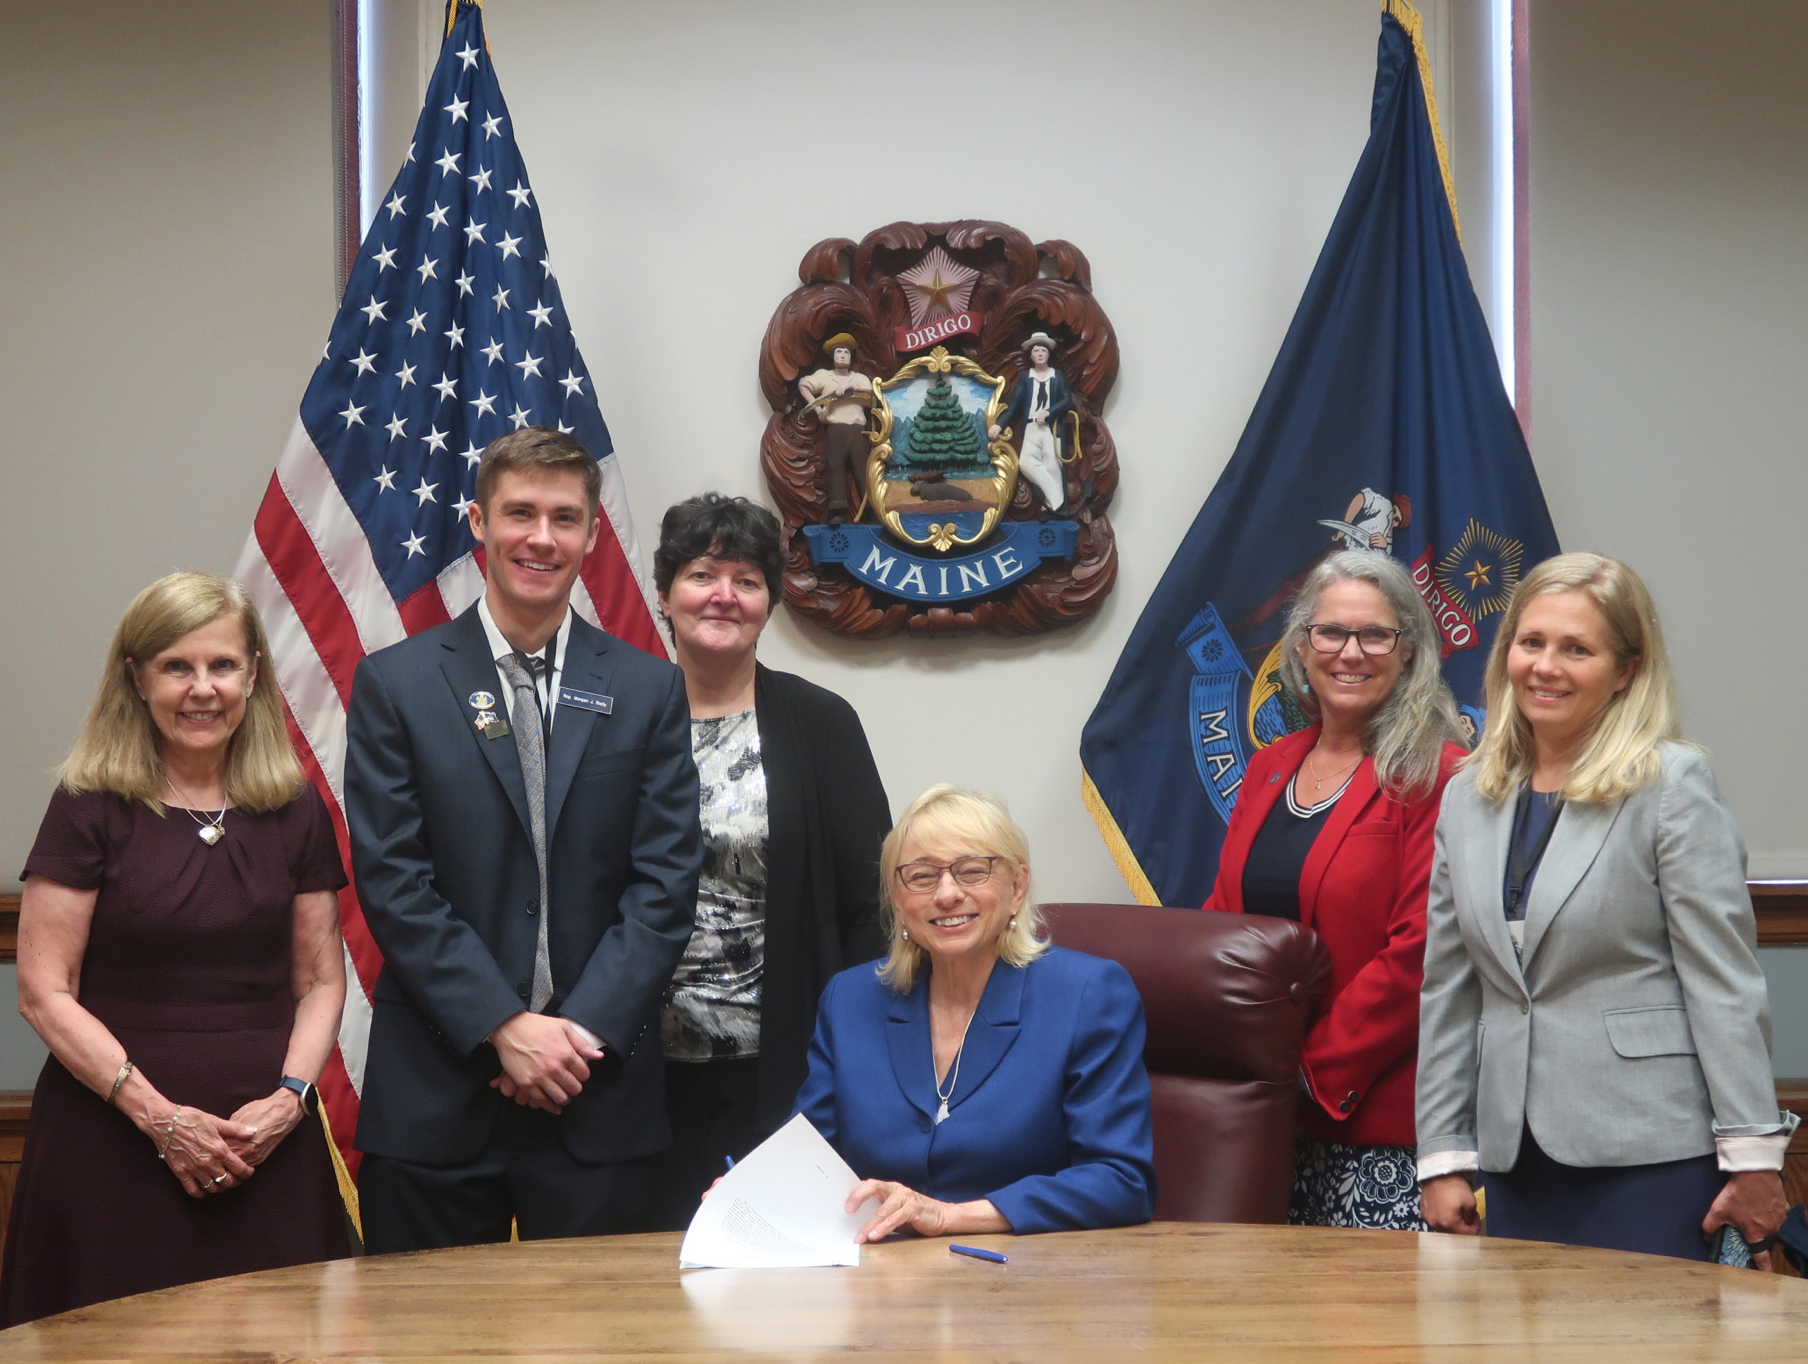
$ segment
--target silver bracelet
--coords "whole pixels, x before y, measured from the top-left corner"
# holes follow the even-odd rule
[[[158,1149],[158,1157],[159,1161],[166,1160],[169,1147],[173,1140],[173,1134],[176,1129],[183,1106],[179,1104],[170,1115],[164,1135],[163,1141]]]

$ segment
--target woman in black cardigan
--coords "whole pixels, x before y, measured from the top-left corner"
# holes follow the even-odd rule
[[[878,915],[878,852],[890,824],[889,805],[858,716],[844,699],[799,677],[764,668],[755,661],[756,643],[777,601],[783,563],[776,517],[748,500],[707,493],[673,506],[663,519],[654,577],[687,685],[700,781],[704,863],[693,935],[667,995],[662,1023],[673,1146],[661,1162],[656,1197],[661,1228],[685,1228],[703,1191],[724,1171],[724,1156],[741,1157],[786,1119],[804,1075],[820,990],[836,972],[884,954]]]

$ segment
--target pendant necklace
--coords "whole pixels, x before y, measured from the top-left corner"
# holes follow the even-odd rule
[[[1309,752],[1306,757],[1306,764],[1313,781],[1315,793],[1321,791],[1325,781],[1330,780],[1350,770],[1359,763],[1364,755],[1359,754],[1358,758],[1332,774],[1331,777],[1321,778]]]
[[[947,1089],[944,1094],[939,1081],[935,1085],[937,1096],[940,1103],[934,1121],[938,1126],[950,1117],[949,1103],[958,1081],[958,1076],[966,1038],[977,1009],[976,1007],[973,1012],[969,1014],[955,1058],[950,1068]]]
[[[166,781],[169,787],[185,801],[191,802],[191,807],[184,810],[199,826],[197,836],[209,847],[218,844],[223,837],[223,821],[227,806],[222,806],[218,813],[209,819],[203,820],[200,815],[206,811],[197,812],[192,806],[193,799],[176,784],[166,773]]]

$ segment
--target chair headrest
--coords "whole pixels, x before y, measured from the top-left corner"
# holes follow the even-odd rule
[[[1302,1039],[1330,982],[1330,961],[1325,947],[1312,930],[1279,918],[1137,905],[1062,903],[1042,905],[1041,912],[1057,945],[1116,960],[1128,970],[1142,997],[1149,1028],[1145,1056],[1149,1070],[1221,1078],[1291,1082],[1296,1075]]]

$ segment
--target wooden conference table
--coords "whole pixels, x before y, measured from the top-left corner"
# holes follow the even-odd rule
[[[1105,1232],[970,1239],[1009,1254],[1005,1267],[949,1254],[946,1241],[908,1241],[869,1248],[861,1268],[790,1271],[677,1270],[677,1234],[513,1244],[336,1262],[213,1281],[109,1303],[0,1333],[0,1360],[376,1360],[709,1358],[738,1353],[794,1358],[858,1351],[871,1358],[1064,1359],[1136,1357],[1181,1360],[1467,1360],[1802,1361],[1808,1354],[1808,1280],[1528,1242],[1293,1228],[1157,1224]]]

